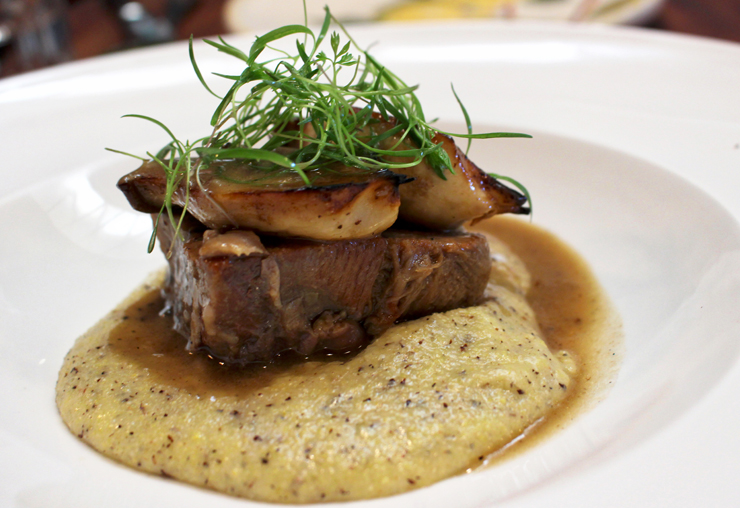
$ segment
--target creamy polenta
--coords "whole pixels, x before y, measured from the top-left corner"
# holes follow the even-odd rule
[[[64,422],[79,438],[106,455],[138,469],[254,500],[290,503],[352,500],[390,495],[421,487],[473,468],[548,414],[575,390],[576,362],[568,351],[551,351],[544,341],[535,315],[525,297],[530,279],[521,261],[504,245],[492,239],[494,267],[485,305],[450,311],[397,325],[355,355],[329,357],[314,361],[286,362],[238,370],[183,351],[184,339],[170,330],[170,321],[160,315],[159,279],[146,284],[78,341],[64,360],[57,387],[57,403]]]

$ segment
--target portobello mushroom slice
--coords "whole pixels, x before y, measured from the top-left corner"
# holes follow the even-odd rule
[[[441,178],[424,158],[419,164],[403,169],[403,173],[412,180],[400,189],[401,199],[399,218],[407,222],[420,225],[435,230],[452,230],[469,221],[476,221],[502,213],[528,214],[530,210],[526,205],[527,199],[524,195],[500,182],[482,170],[467,157],[450,136],[438,133],[431,139],[433,143],[441,146],[452,162],[452,172],[445,172],[445,178]],[[383,140],[382,145],[384,149],[404,150],[417,148],[409,138],[402,139],[400,133]],[[383,120],[379,115],[375,115],[377,122],[369,126],[373,135],[377,135],[395,127],[396,119]],[[407,157],[386,156],[385,160],[395,163],[412,161]]]
[[[400,188],[401,203],[398,218],[407,223],[419,225],[429,229],[445,231],[454,230],[466,222],[479,220],[502,213],[528,214],[527,198],[519,192],[505,185],[482,170],[467,157],[450,136],[438,133],[430,140],[447,153],[452,163],[452,172],[445,172],[442,179],[424,158],[420,163],[399,170],[411,180]],[[367,142],[373,137],[381,135],[396,127],[398,121],[392,117],[385,119],[376,111],[372,116],[373,120],[361,131],[359,138]],[[396,151],[418,149],[418,145],[401,131],[379,142],[380,149]],[[390,163],[410,163],[414,158],[403,156],[385,155],[382,159]],[[316,135],[310,123],[302,127],[304,135],[310,138]]]
[[[445,172],[445,180],[439,177],[425,160],[415,166],[403,170],[405,175],[414,179],[400,189],[401,199],[399,217],[405,221],[438,230],[452,230],[469,221],[477,221],[502,213],[529,214],[525,196],[505,185],[483,171],[467,157],[450,137],[439,133],[432,139],[435,144],[441,144],[452,162],[454,173]]]
[[[245,161],[228,160],[214,162],[200,170],[197,181],[183,182],[174,189],[171,198],[172,204],[182,208],[210,229],[219,230],[238,228],[252,230],[271,235],[329,241],[371,237],[380,233],[392,225],[397,219],[400,202],[399,185],[408,180],[405,176],[386,171],[371,172],[340,165],[307,172],[311,185],[307,186],[297,172],[285,170],[267,171]],[[161,166],[155,162],[146,162],[138,169],[120,179],[118,185],[134,209],[146,213],[156,213],[163,209],[167,193],[167,177]]]

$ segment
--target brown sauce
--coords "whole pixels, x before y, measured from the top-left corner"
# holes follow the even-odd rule
[[[586,263],[575,251],[551,233],[523,221],[506,217],[497,217],[478,224],[470,229],[490,233],[502,240],[523,260],[532,277],[532,286],[526,297],[536,314],[544,338],[551,349],[570,351],[577,362],[578,370],[568,397],[554,411],[527,431],[526,439],[520,440],[492,455],[487,465],[528,449],[556,431],[564,427],[578,415],[603,398],[614,381],[621,360],[622,334],[621,320]]]
[[[515,253],[523,259],[532,276],[532,286],[527,299],[535,311],[543,334],[551,350],[568,350],[577,360],[578,373],[569,396],[554,412],[527,431],[527,439],[521,440],[492,456],[490,462],[526,449],[551,433],[564,426],[578,413],[586,409],[603,395],[613,379],[619,359],[620,326],[609,302],[585,263],[573,250],[549,233],[521,220],[498,218],[482,222],[472,229],[492,233],[509,245]],[[201,353],[192,354],[185,351],[185,339],[172,330],[171,318],[161,315],[163,303],[158,290],[153,290],[125,311],[125,320],[113,330],[109,339],[110,348],[147,371],[160,383],[195,394],[202,398],[252,395],[270,384],[278,377],[298,373],[309,375],[325,361],[344,361],[342,356],[323,356],[318,361],[304,362],[302,358],[287,358],[273,364],[256,364],[240,369],[227,367]]]
[[[245,397],[268,385],[278,376],[287,375],[298,370],[304,373],[320,366],[322,362],[336,361],[347,356],[319,355],[310,358],[311,362],[305,362],[306,358],[288,355],[271,364],[256,363],[242,367],[229,367],[202,352],[191,353],[185,350],[186,339],[172,329],[173,325],[171,317],[162,313],[164,302],[158,289],[153,289],[126,310],[124,320],[110,334],[109,343],[111,350],[147,370],[157,383],[196,394],[202,398],[233,396]]]

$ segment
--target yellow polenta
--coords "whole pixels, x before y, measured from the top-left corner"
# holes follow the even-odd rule
[[[145,286],[78,341],[65,359],[57,385],[57,403],[65,423],[81,439],[108,456],[138,469],[255,500],[291,503],[350,500],[390,495],[436,482],[479,464],[487,454],[506,444],[547,413],[566,396],[575,364],[565,352],[552,353],[540,337],[534,314],[521,294],[527,282],[511,253],[501,246],[494,250],[494,281],[488,289],[489,301],[482,306],[445,312],[395,326],[358,354],[332,361],[312,361],[262,373],[217,375],[211,387],[199,377],[206,371],[187,366],[171,377],[158,373],[157,362],[166,360],[167,351],[158,352],[149,342],[123,347],[120,343],[139,337],[123,337],[115,331],[128,319],[127,308],[153,288]]]

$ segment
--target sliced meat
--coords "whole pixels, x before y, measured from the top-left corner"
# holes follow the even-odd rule
[[[384,231],[396,221],[400,202],[399,186],[406,178],[388,171],[370,172],[338,165],[328,169],[308,173],[312,185],[308,187],[298,174],[292,171],[265,171],[243,161],[215,161],[200,171],[197,183],[194,178],[187,187],[182,181],[172,192],[172,204],[181,207],[187,206],[187,212],[212,229],[233,228],[249,229],[280,236],[307,238],[327,241],[368,237]],[[167,180],[164,169],[156,162],[146,162],[138,169],[120,179],[118,186],[124,193],[133,208],[146,213],[156,213],[161,210],[167,193]]]
[[[487,241],[482,236],[465,233],[438,234],[389,231],[378,237],[325,243],[265,237],[261,239],[251,232],[238,230],[221,233],[183,228],[181,238],[175,238],[170,224],[165,220],[157,230],[162,249],[169,253],[170,272],[164,292],[178,331],[189,339],[189,350],[205,349],[220,360],[231,363],[270,361],[280,352],[291,349],[305,356],[322,349],[342,351],[356,348],[387,329],[398,320],[476,304],[481,300],[491,267]]]

